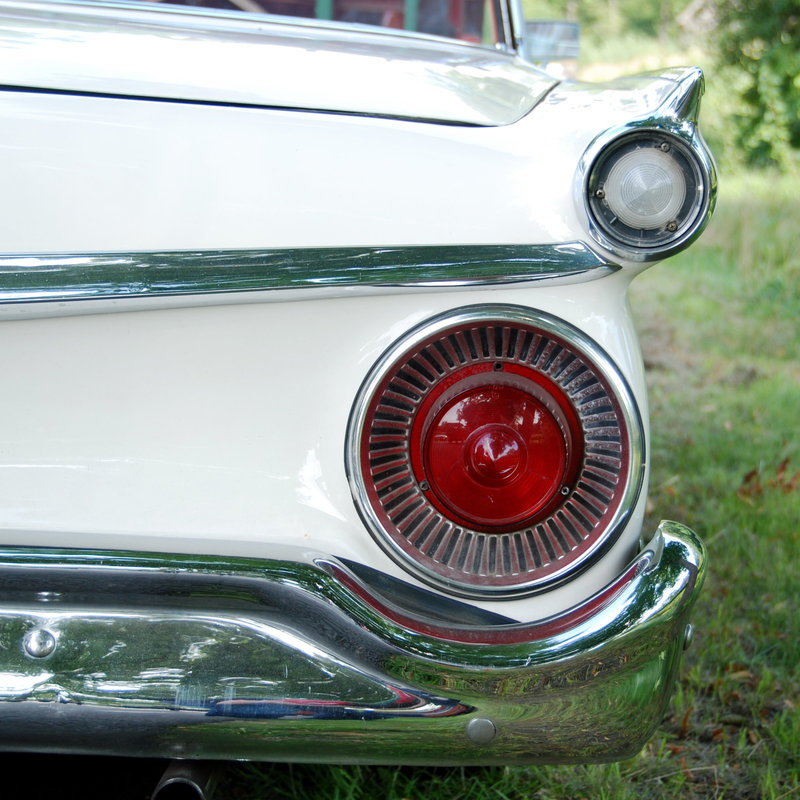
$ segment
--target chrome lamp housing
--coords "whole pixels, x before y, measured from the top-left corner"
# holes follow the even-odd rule
[[[661,109],[662,115],[645,118],[608,131],[594,140],[582,158],[577,184],[578,206],[583,210],[587,231],[594,242],[624,261],[649,262],[661,260],[684,249],[702,233],[711,217],[716,197],[717,179],[713,159],[697,127],[700,98],[704,90],[704,79],[699,70],[686,70],[679,80],[675,98]]]

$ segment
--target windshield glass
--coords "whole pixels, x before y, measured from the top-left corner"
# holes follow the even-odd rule
[[[500,7],[500,0],[164,0],[171,5],[177,5],[270,14],[377,26],[418,32],[498,47],[505,43],[504,27]]]

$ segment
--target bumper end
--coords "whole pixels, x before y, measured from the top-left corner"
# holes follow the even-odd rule
[[[136,554],[8,549],[0,554],[0,702],[5,722],[0,731],[0,749],[208,759],[238,759],[344,763],[469,764],[557,763],[618,760],[635,754],[650,737],[665,711],[685,641],[690,611],[703,580],[706,554],[697,536],[680,524],[664,521],[650,543],[615,581],[589,600],[560,616],[534,623],[447,626],[399,609],[334,560],[263,561]]]

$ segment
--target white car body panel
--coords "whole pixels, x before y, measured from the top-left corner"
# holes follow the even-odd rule
[[[483,301],[520,303],[547,308],[588,333],[616,360],[640,401],[645,396],[640,360],[624,298],[628,277],[621,273],[601,281],[561,287],[422,293],[321,301],[246,304],[28,320],[0,326],[0,370],[5,376],[0,502],[3,541],[10,544],[67,546],[78,537],[86,546],[268,557],[274,546],[292,542],[319,553],[332,553],[417,583],[376,545],[356,513],[342,465],[346,425],[353,399],[369,368],[388,345],[404,331],[444,310]],[[512,602],[476,601],[480,605],[523,620],[551,616],[605,585],[631,557],[637,544],[644,497],[613,553],[569,583],[538,596]]]
[[[470,125],[503,125],[519,120],[553,86],[555,81],[509,52],[396,31],[358,30],[350,26],[219,12],[191,14],[168,7],[128,6],[121,24],[119,9],[87,4],[52,3],[43,14],[41,3],[4,2],[0,44],[0,67],[4,85],[117,96],[176,99],[206,103],[238,104],[432,120]]]
[[[639,751],[664,715],[706,566],[702,542],[680,523],[663,522],[648,541],[642,540],[650,450],[643,363],[627,300],[628,283],[648,264],[685,247],[703,230],[713,207],[715,170],[696,125],[704,83],[700,70],[681,69],[595,87],[554,81],[522,60],[521,10],[514,2],[487,6],[458,35],[495,29],[499,48],[337,24],[131,4],[0,1],[0,355],[0,701],[4,715],[0,749],[184,758],[440,764],[579,763],[626,758]],[[404,24],[422,7],[410,1]]]
[[[2,328],[3,373],[12,377],[4,405],[14,425],[4,434],[0,515],[8,543],[61,545],[79,533],[89,543],[235,554],[260,553],[288,538],[316,551],[348,557],[413,581],[372,540],[355,511],[342,465],[344,433],[353,398],[373,361],[403,330],[443,310],[483,301],[521,303],[548,310],[588,333],[616,360],[644,410],[642,370],[624,297],[630,274],[582,285],[401,294],[331,303],[270,296],[216,297],[228,306],[37,321]],[[202,69],[192,88],[182,77],[187,65],[158,58],[130,85],[112,69],[135,71],[125,59],[146,36],[153,14],[133,11],[131,30],[110,34],[109,75],[90,77],[80,48],[71,72],[55,76],[59,93],[5,93],[0,108],[3,137],[0,166],[13,192],[0,196],[0,234],[5,254],[405,245],[558,243],[586,238],[574,192],[575,166],[599,132],[660,108],[675,88],[667,79],[646,79],[639,94],[610,87],[592,92],[557,89],[512,125],[519,111],[482,112],[484,125],[451,125],[367,116],[368,104],[357,105],[359,116],[224,104],[242,101],[286,105],[286,98],[233,87],[241,70],[252,79],[252,67],[235,62],[206,88]],[[407,37],[360,33],[364,48],[399,47],[403,59],[387,58],[378,80],[401,80],[413,90],[405,96],[363,88],[367,95],[388,97],[376,113],[446,117],[450,112],[436,105],[437,77],[415,68],[435,45],[424,39],[408,47]],[[537,619],[559,612],[604,586],[634,554],[644,500],[611,553],[568,585],[511,604],[479,601],[521,619]],[[11,78],[26,87],[46,84],[66,58],[40,59],[38,49],[53,44],[57,29],[38,23]],[[511,107],[552,85],[529,67],[501,54],[485,57],[513,88]],[[143,308],[121,299],[97,305],[54,303],[2,307],[0,318]],[[468,86],[477,47],[438,44],[442,60],[464,51],[458,79]],[[76,37],[112,11],[78,10],[67,16]],[[335,70],[342,57],[329,43],[315,51],[315,75]],[[322,103],[305,73],[288,86],[303,106]],[[194,98],[199,91],[213,103],[149,102],[144,95]],[[258,24],[246,20],[238,24],[274,44]],[[194,297],[160,305],[199,306],[210,300]],[[281,393],[279,375],[292,375],[294,390]],[[92,95],[116,88],[139,99]],[[301,47],[290,38],[291,46],[277,49],[279,61]],[[195,32],[198,53],[214,45]],[[120,61],[111,56],[119,35],[124,45]],[[6,42],[25,39],[18,30],[5,31]],[[23,21],[28,3],[10,5]],[[454,116],[476,123],[462,107]]]
[[[586,99],[565,93],[542,105],[515,125],[500,127],[461,127],[355,116],[25,93],[4,95],[0,109],[4,146],[0,154],[0,167],[13,192],[0,196],[0,235],[5,253],[119,251],[423,244],[557,243],[586,237],[574,196],[575,166],[597,133],[576,121],[590,112],[600,132],[631,118],[629,109],[614,106],[610,91],[588,109]],[[654,106],[642,103],[642,116]]]

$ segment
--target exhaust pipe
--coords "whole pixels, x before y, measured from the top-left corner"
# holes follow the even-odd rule
[[[219,778],[224,768],[224,764],[210,761],[195,761],[173,760],[166,769],[151,796],[151,800],[211,800]]]

